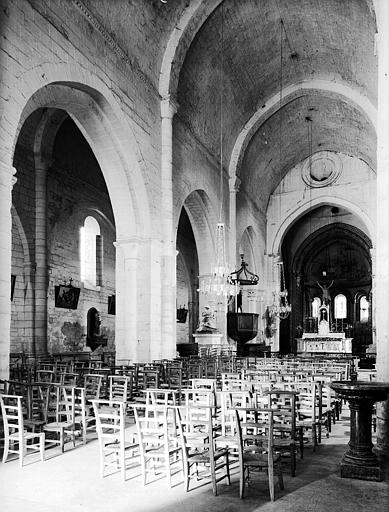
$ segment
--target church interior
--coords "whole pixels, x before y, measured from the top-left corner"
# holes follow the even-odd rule
[[[202,510],[325,510],[332,489],[332,510],[379,510],[389,499],[388,469],[389,437],[389,275],[389,2],[382,0],[0,0],[0,232],[0,419],[1,490],[6,510],[49,510],[39,479],[62,481],[52,496],[76,492],[78,498],[65,510],[127,510],[132,498],[135,510]],[[206,429],[205,411],[210,411],[206,455],[211,470],[207,485],[185,492],[184,485],[166,487],[166,479],[142,487],[141,477],[126,479],[124,432],[131,437],[142,475],[152,471],[150,446],[142,445],[149,423],[158,419],[158,446],[163,452],[175,437],[176,451],[164,456],[165,471],[179,460],[190,489],[192,451],[188,439]],[[239,437],[250,408],[263,421],[261,463],[268,476],[257,493],[256,477],[244,472],[245,442]],[[114,434],[118,475],[105,476],[104,416],[110,411]],[[222,454],[231,468],[232,488],[216,481]],[[191,407],[205,408],[189,436]],[[291,410],[290,420],[280,435],[280,410]],[[227,416],[234,434],[222,444]],[[288,431],[288,458],[278,444]],[[94,499],[82,494],[82,486],[95,489]],[[74,475],[75,465],[87,475],[85,481]],[[314,411],[312,420],[307,411],[308,396]],[[163,446],[163,424],[169,441]],[[283,490],[277,459],[284,474]]]

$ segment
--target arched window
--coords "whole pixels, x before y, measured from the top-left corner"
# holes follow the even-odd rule
[[[100,225],[94,217],[88,216],[85,220],[83,226],[80,231],[80,251],[81,273],[81,280],[86,288],[100,286],[102,281],[102,238],[100,234]]]
[[[321,299],[318,297],[314,297],[312,301],[312,317],[317,318],[319,317],[319,309],[321,305]]]
[[[368,301],[366,296],[362,296],[360,299],[359,304],[359,310],[360,322],[364,323],[368,322],[369,318],[369,301]]]
[[[334,313],[335,319],[343,319],[347,318],[347,301],[346,297],[342,294],[338,294],[340,295],[335,296],[334,303]]]

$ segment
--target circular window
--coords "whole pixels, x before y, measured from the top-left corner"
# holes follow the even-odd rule
[[[303,165],[302,172],[302,177],[305,183],[312,187],[323,187],[332,183],[337,179],[341,172],[341,159],[334,153],[327,152],[316,154],[306,160]]]

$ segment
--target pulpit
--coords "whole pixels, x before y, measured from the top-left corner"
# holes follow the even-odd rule
[[[255,313],[229,312],[227,315],[227,331],[229,336],[239,344],[243,344],[252,339],[256,337],[258,332],[258,320],[259,314]]]

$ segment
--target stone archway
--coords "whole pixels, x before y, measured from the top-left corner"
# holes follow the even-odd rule
[[[73,119],[87,140],[99,163],[105,178],[113,207],[117,232],[117,291],[118,305],[116,319],[116,342],[120,352],[128,355],[131,350],[136,352],[138,347],[128,348],[128,332],[137,333],[139,326],[135,315],[128,314],[127,308],[135,310],[139,307],[137,290],[133,291],[134,275],[139,264],[138,254],[143,251],[150,252],[150,220],[147,195],[140,168],[138,161],[142,161],[130,128],[131,122],[126,118],[104,83],[85,71],[63,65],[42,65],[40,71],[45,68],[46,73],[40,73],[35,69],[28,72],[20,87],[10,88],[11,92],[4,114],[11,126],[0,156],[1,170],[2,214],[2,264],[3,271],[0,280],[0,288],[7,294],[10,287],[9,280],[9,272],[11,257],[9,204],[11,196],[13,152],[22,126],[29,115],[39,108],[58,109],[66,111]],[[4,303],[1,313],[0,321],[4,335],[0,348],[2,375],[8,376],[8,365],[10,346],[10,305]],[[140,308],[149,312],[152,292],[151,283],[142,283],[147,290]],[[135,265],[131,273],[125,261],[134,258]],[[144,338],[148,344],[151,336],[145,332]]]

